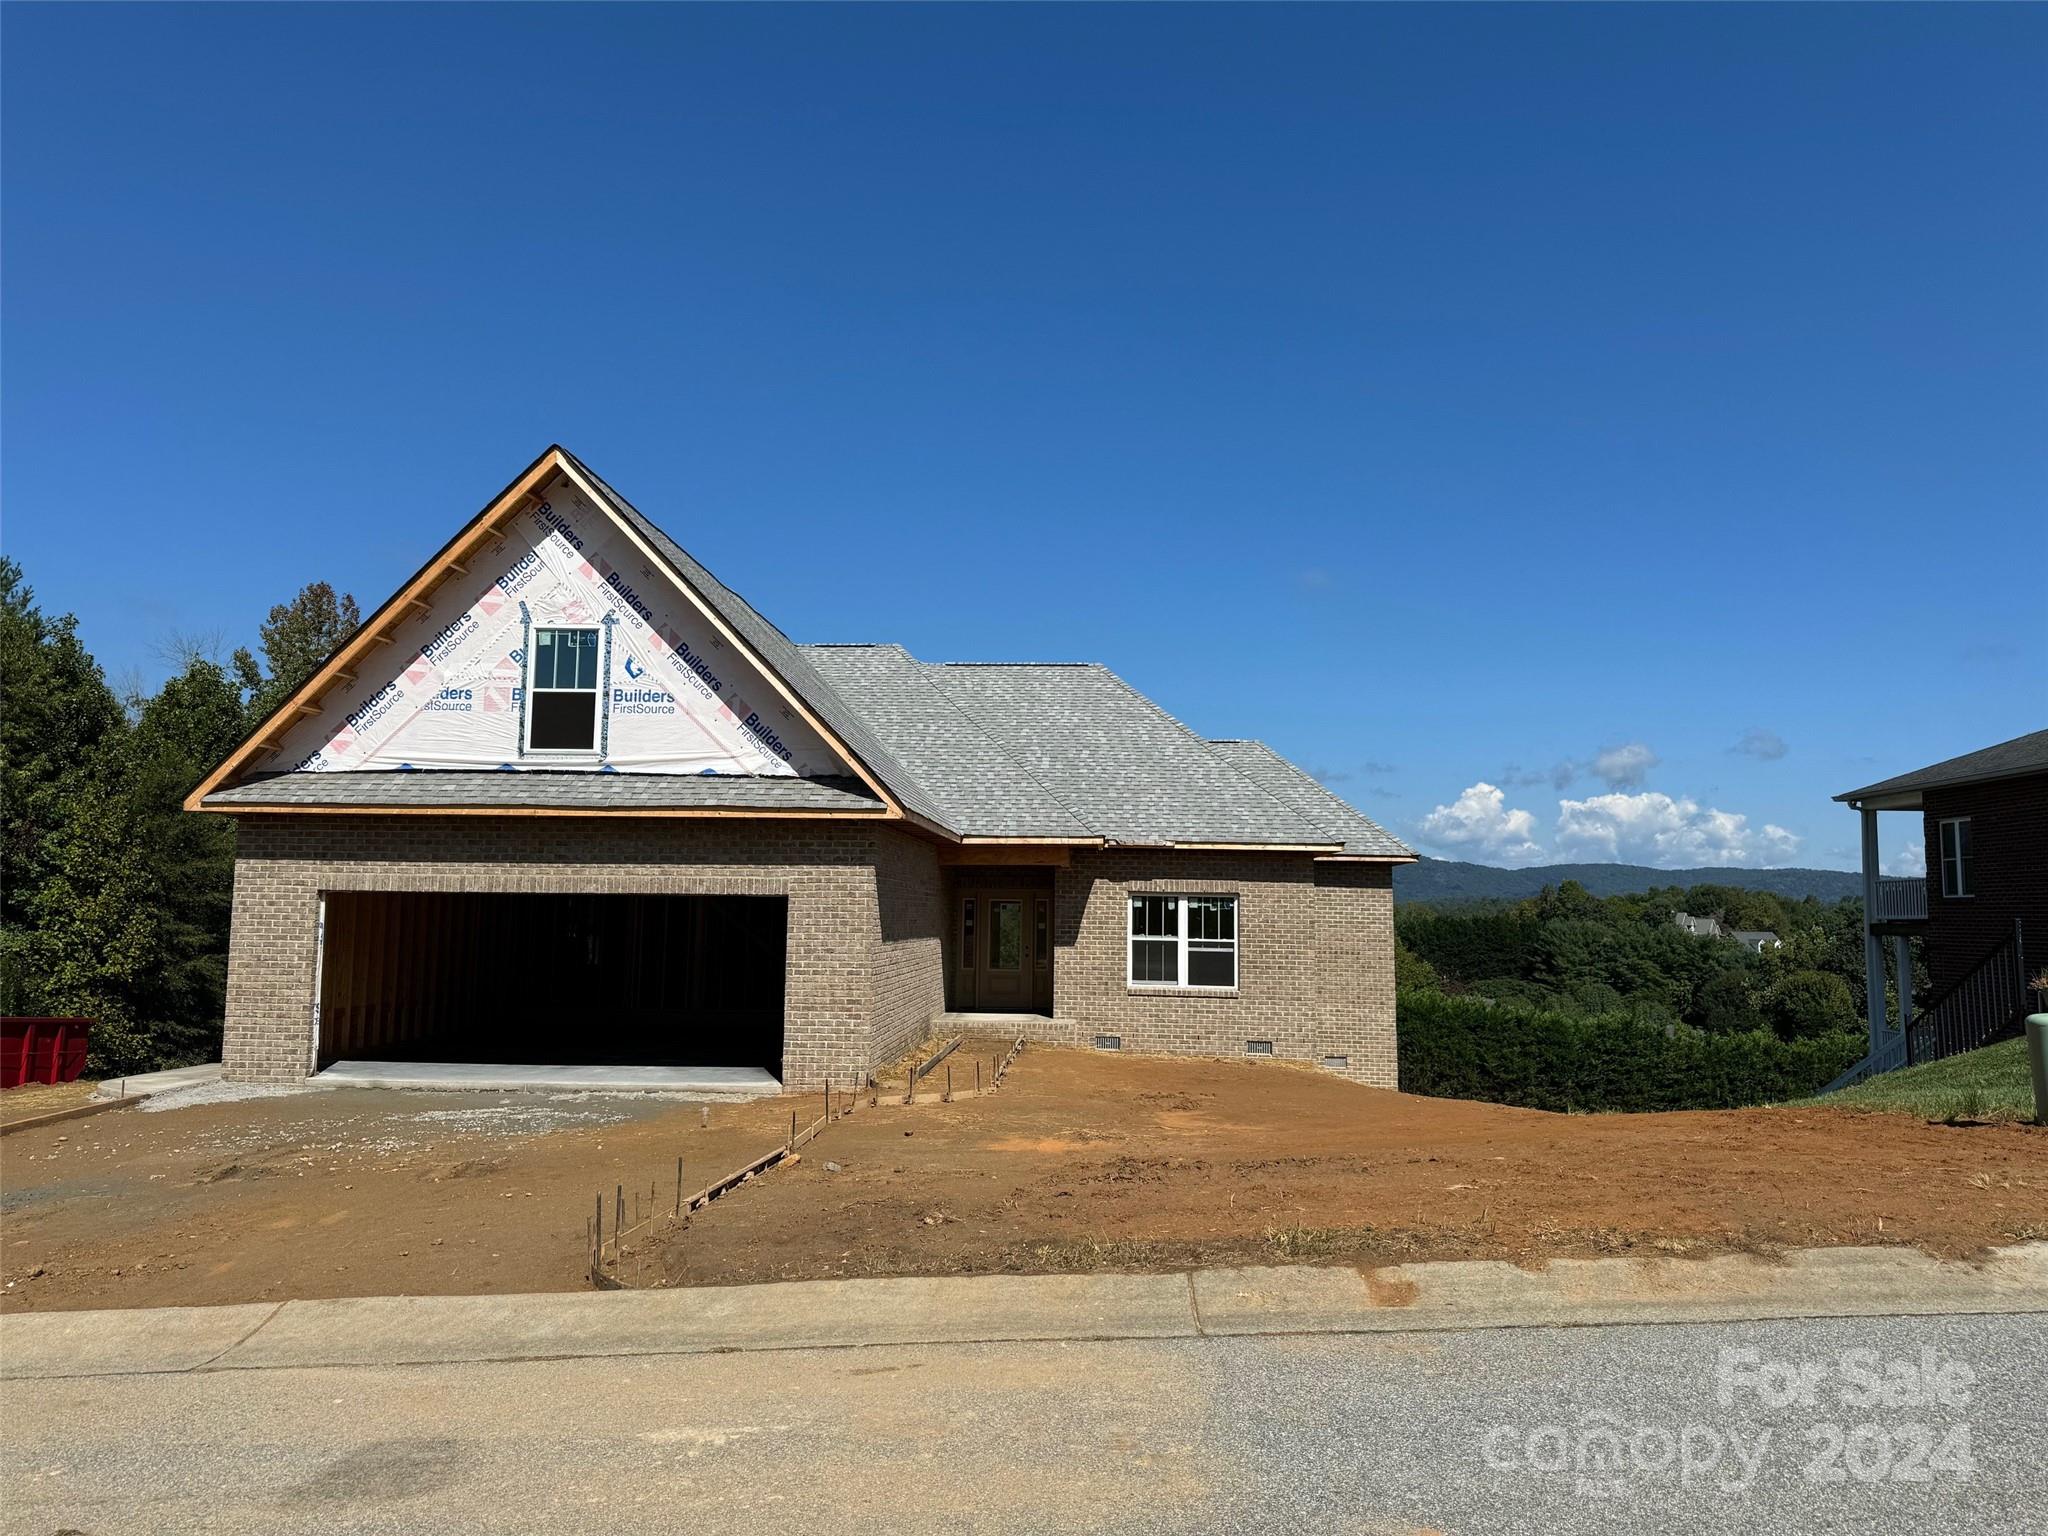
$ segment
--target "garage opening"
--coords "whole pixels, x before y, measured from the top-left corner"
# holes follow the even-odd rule
[[[779,1079],[781,1074],[787,901],[784,897],[371,892],[327,893],[320,987],[319,1066],[367,1061],[758,1069]]]

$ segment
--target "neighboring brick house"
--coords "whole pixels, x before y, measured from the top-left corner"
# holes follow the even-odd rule
[[[1391,870],[1414,854],[1300,770],[1255,741],[1202,740],[1102,667],[1070,664],[932,665],[890,645],[796,646],[564,449],[551,448],[498,495],[194,792],[189,807],[240,818],[224,1058],[232,1079],[283,1081],[366,1060],[610,1064],[631,1069],[728,1068],[772,1088],[855,1082],[955,1020],[1134,1051],[1295,1057],[1389,1087],[1396,1081]]]
[[[2048,971],[2048,730],[2042,730],[1838,795],[1861,814],[1866,908],[1866,960],[1874,1070],[1904,1062],[1910,1041],[1887,1017],[1884,940],[1892,941],[1894,977],[1911,977],[1909,939],[1918,936],[1929,979],[1928,995],[1916,1000],[1907,986],[1900,1001],[1902,1020],[1912,1025],[1910,1047],[1914,1059],[1969,1047],[2009,1027],[2026,1003],[2031,981]],[[1919,814],[1924,838],[1926,876],[1894,877],[1880,874],[1876,816],[1893,810]]]

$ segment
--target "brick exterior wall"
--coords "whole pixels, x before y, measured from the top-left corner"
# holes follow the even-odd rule
[[[1391,866],[1323,862],[1314,864],[1318,1017],[1317,1057],[1337,1055],[1348,1057],[1348,1075],[1387,1089],[1398,1086],[1392,875]]]
[[[228,1076],[237,1081],[295,1081],[313,1067],[312,1009],[318,893],[323,890],[457,891],[786,896],[788,903],[783,1082],[796,1090],[855,1080],[871,1066],[875,973],[879,960],[908,941],[886,939],[877,896],[878,843],[902,838],[892,830],[833,822],[657,819],[630,821],[551,817],[303,816],[243,817],[239,829],[224,1046]]]
[[[1930,790],[1922,797],[1930,917],[1924,947],[1931,986],[1937,994],[1967,974],[2010,932],[2015,918],[2021,919],[2029,978],[2048,968],[2048,775]],[[1954,817],[1971,818],[1971,883],[1976,894],[1966,899],[1942,897],[1939,822]]]
[[[300,1081],[314,1068],[313,1004],[318,896],[323,890],[455,891],[784,896],[788,902],[783,1081],[792,1090],[852,1082],[926,1038],[944,1003],[944,941],[952,911],[935,847],[895,828],[821,821],[318,815],[245,817],[239,825],[224,1057],[233,1081]],[[1242,1056],[1246,1040],[1271,1040],[1275,1056],[1309,1060],[1345,1056],[1349,1076],[1388,1087],[1396,1085],[1391,881],[1388,866],[1320,864],[1303,855],[1076,849],[1072,864],[1053,872],[1054,1012],[1039,1037],[1086,1042],[1100,1032],[1120,1035],[1128,1051]],[[1176,992],[1135,990],[1126,984],[1127,899],[1131,891],[1238,896],[1240,973],[1234,990]]]
[[[1307,855],[1077,849],[1071,865],[1055,871],[1055,1034],[1085,1043],[1100,1033],[1121,1036],[1123,1049],[1150,1053],[1243,1056],[1247,1040],[1271,1041],[1274,1056],[1308,1060],[1345,1056],[1347,1075],[1385,1087],[1397,1085],[1390,875],[1388,866],[1319,864]],[[1238,985],[1228,990],[1134,988],[1127,982],[1128,897],[1135,892],[1238,897]]]
[[[947,924],[943,880],[935,846],[909,835],[885,829],[878,833],[875,871],[879,918],[875,955],[871,1066],[888,1063],[928,1037],[932,1020],[944,1009],[942,935]]]

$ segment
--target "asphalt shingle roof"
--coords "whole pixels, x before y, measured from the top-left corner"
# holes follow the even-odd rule
[[[919,781],[940,808],[943,824],[966,835],[1084,838],[1100,834],[1003,748],[972,714],[934,682],[931,668],[895,645],[802,646],[814,666],[861,715],[868,728]]]
[[[1833,797],[1838,801],[1851,801],[1897,794],[1906,794],[1933,788],[2043,773],[2048,773],[2048,730],[2040,730]]]
[[[1410,850],[1268,747],[1256,742],[1206,742],[1102,666],[1080,664],[936,664],[920,662],[894,644],[801,647],[904,765],[921,778],[947,811],[948,825],[970,836],[1099,836],[1114,842],[1142,844],[1219,842],[1339,845],[1346,854],[1409,858]]]
[[[209,794],[204,804],[224,808],[269,806],[426,808],[445,807],[539,808],[600,811],[686,809],[883,812],[885,807],[856,779],[526,771],[302,771],[256,778]]]
[[[936,686],[979,724],[998,746],[1098,835],[1117,843],[1324,843],[1331,841],[1318,828],[1222,760],[1188,729],[1103,667],[1092,665],[1000,665],[950,664],[927,669]]]
[[[1211,740],[1209,748],[1269,791],[1294,806],[1300,814],[1343,843],[1345,854],[1381,857],[1412,857],[1414,852],[1320,783],[1316,779],[1257,740]]]

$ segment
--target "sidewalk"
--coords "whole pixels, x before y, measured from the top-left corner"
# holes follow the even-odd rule
[[[1009,1276],[822,1281],[752,1286],[487,1297],[379,1297],[193,1308],[15,1314],[0,1319],[0,1379],[67,1378],[150,1373],[646,1356],[889,1345],[1133,1339],[2048,1311],[2048,1242],[2001,1250],[1982,1266],[1937,1261],[1911,1249],[1855,1248],[1802,1251],[1777,1264],[1749,1258],[1557,1261],[1539,1273],[1488,1260],[1386,1267],[1217,1269],[1159,1275]]]
[[[223,1076],[223,1063],[214,1062],[102,1080],[94,1097],[101,1100],[130,1101],[179,1088],[220,1081]]]
[[[222,1063],[212,1063],[102,1080],[84,1101],[65,1108],[0,1123],[0,1137],[98,1114],[143,1100],[155,1094],[220,1081],[223,1071]]]

